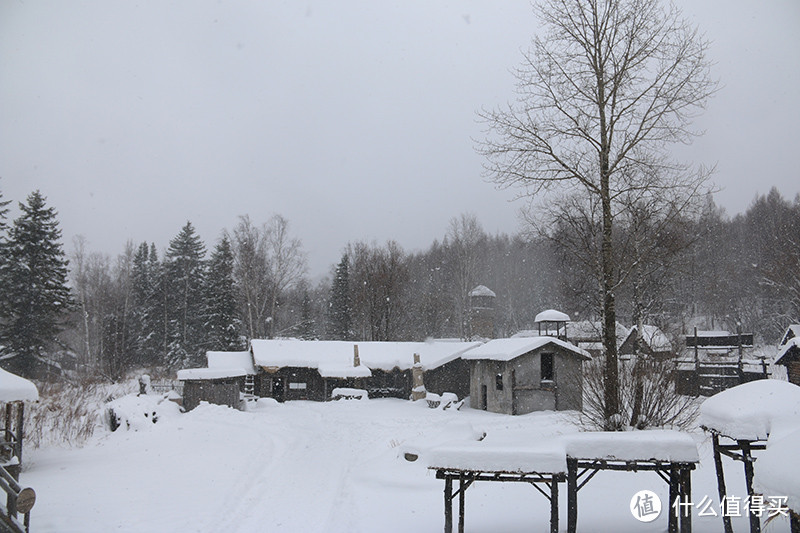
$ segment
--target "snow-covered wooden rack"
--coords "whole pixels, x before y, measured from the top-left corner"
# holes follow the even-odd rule
[[[651,430],[626,432],[588,432],[562,437],[567,457],[567,512],[568,532],[573,533],[577,530],[578,508],[578,492],[601,470],[634,472],[651,471],[659,475],[669,485],[668,520],[668,532],[691,533],[691,513],[681,513],[679,518],[670,506],[677,500],[691,502],[691,472],[695,469],[699,459],[696,445],[689,434],[669,430]]]
[[[756,493],[753,486],[755,458],[752,451],[766,450],[769,436],[778,428],[793,427],[800,416],[800,387],[787,382],[771,379],[747,383],[725,390],[704,401],[700,408],[700,425],[712,435],[713,449],[720,503],[725,502],[727,492],[721,455],[743,462],[746,488],[749,498]],[[761,533],[760,517],[755,513],[749,513],[751,533]],[[728,513],[722,513],[725,533],[733,533],[731,519]]]
[[[20,533],[29,531],[30,523],[30,511],[36,500],[34,489],[21,486],[19,480],[23,449],[23,441],[24,401],[38,401],[38,391],[33,383],[0,368],[0,403],[5,403],[3,426],[0,430],[0,489],[7,494],[5,507],[0,506],[0,530]],[[17,518],[20,512],[23,516],[22,521]]]
[[[455,446],[442,446],[432,449],[428,459],[429,469],[436,470],[436,477],[445,481],[444,497],[445,533],[451,533],[453,526],[452,502],[457,496],[459,503],[458,532],[463,533],[465,512],[465,492],[475,481],[529,483],[550,502],[550,533],[558,533],[558,483],[566,481],[566,462],[563,448],[557,445],[533,447],[505,446],[487,446],[480,442],[468,442]],[[453,485],[457,480],[458,486],[454,493]]]
[[[577,531],[578,509],[578,492],[601,470],[626,471],[630,472],[651,471],[659,475],[669,485],[668,530],[672,533],[691,533],[691,513],[683,513],[678,517],[670,505],[677,500],[684,502],[691,502],[691,473],[699,461],[696,444],[690,435],[676,431],[664,430],[627,432],[590,432],[560,437],[531,446],[488,445],[483,442],[467,442],[457,445],[438,446],[428,452],[428,468],[436,471],[436,478],[444,480],[445,533],[452,532],[453,523],[452,502],[457,496],[459,501],[458,532],[464,532],[465,492],[476,481],[513,482],[530,483],[550,501],[550,532],[558,532],[558,483],[567,483],[567,532]],[[454,482],[459,483],[454,492]]]

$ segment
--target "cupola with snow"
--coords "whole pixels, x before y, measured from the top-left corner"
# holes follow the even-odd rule
[[[540,336],[553,336],[563,340],[567,340],[567,334],[566,330],[567,324],[571,319],[567,314],[553,309],[549,309],[536,314],[535,321]]]

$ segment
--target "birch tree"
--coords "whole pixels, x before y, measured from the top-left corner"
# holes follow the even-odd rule
[[[706,55],[708,43],[686,20],[675,6],[663,7],[658,0],[543,0],[536,9],[544,30],[535,39],[516,72],[518,100],[504,108],[480,113],[487,126],[487,137],[479,146],[485,156],[487,175],[501,186],[522,186],[522,194],[541,198],[550,191],[577,192],[595,198],[600,210],[601,234],[599,257],[604,353],[604,418],[609,429],[618,423],[620,410],[618,363],[615,333],[615,293],[619,280],[615,271],[613,234],[615,201],[628,192],[694,187],[708,175],[672,161],[666,149],[673,143],[688,143],[698,133],[691,129],[691,122],[703,108],[716,87]]]

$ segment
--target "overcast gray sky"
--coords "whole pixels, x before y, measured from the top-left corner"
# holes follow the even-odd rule
[[[308,253],[311,275],[326,273],[348,241],[396,239],[407,250],[420,250],[444,235],[451,216],[474,211],[488,232],[519,230],[513,191],[499,191],[481,179],[481,162],[471,140],[482,135],[475,113],[480,107],[495,107],[513,98],[513,69],[537,28],[529,2],[407,0],[400,2],[339,0],[335,2],[215,1],[4,0],[0,6],[0,191],[16,203],[38,188],[58,210],[67,250],[75,234],[85,235],[90,249],[117,255],[127,240],[155,242],[161,250],[189,219],[209,246],[244,213],[260,224],[277,212],[286,217]],[[707,134],[682,153],[687,160],[717,165],[718,203],[734,215],[774,185],[790,199],[800,191],[798,125],[800,121],[800,3],[795,0],[680,0],[685,15],[713,41],[710,55],[723,86],[698,124]]]

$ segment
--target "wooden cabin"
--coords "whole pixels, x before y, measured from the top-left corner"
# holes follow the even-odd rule
[[[789,325],[783,337],[780,345],[778,349],[778,354],[774,364],[785,366],[787,370],[788,381],[796,385],[800,385],[800,324]]]
[[[337,341],[308,341],[293,339],[280,339],[251,341],[251,352],[257,372],[256,394],[263,397],[272,397],[279,401],[292,400],[305,400],[322,401],[329,400],[332,389],[342,387],[366,389],[370,398],[391,397],[409,399],[413,386],[412,371],[415,353],[419,355],[426,390],[437,393],[452,392],[463,398],[469,391],[469,366],[459,358],[466,350],[478,346],[481,342],[441,341],[419,342],[359,342]]]

